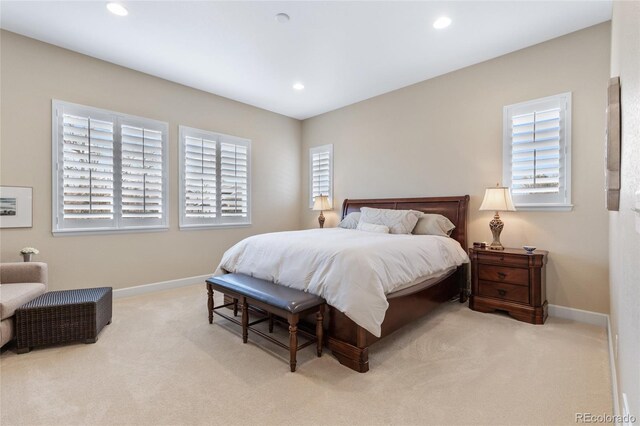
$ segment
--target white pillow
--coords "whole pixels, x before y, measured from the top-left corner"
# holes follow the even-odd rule
[[[378,225],[364,222],[360,221],[358,224],[356,229],[361,231],[379,233],[383,233],[387,234],[389,233],[389,229],[387,226],[383,225]]]
[[[455,226],[449,219],[442,215],[422,213],[412,233],[416,235],[429,235],[450,236],[451,232],[455,229]]]
[[[361,213],[360,223],[362,222],[387,226],[390,234],[410,234],[414,228],[420,216],[420,212],[409,210],[375,209],[375,208],[361,207]]]
[[[361,216],[361,212],[352,212],[347,215],[337,226],[346,229],[356,229],[358,225]]]

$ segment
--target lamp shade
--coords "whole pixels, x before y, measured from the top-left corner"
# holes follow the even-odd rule
[[[516,210],[512,200],[510,191],[508,187],[492,187],[486,189],[484,199],[479,210],[498,211],[514,211]]]
[[[314,198],[314,201],[313,210],[316,211],[331,210],[331,206],[329,202],[328,197],[324,195],[319,195]]]

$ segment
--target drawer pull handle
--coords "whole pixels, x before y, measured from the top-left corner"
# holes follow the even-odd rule
[[[499,295],[501,296],[505,296],[506,294],[506,290],[500,289],[497,290]]]
[[[502,261],[504,261],[504,256],[500,256],[499,260]]]
[[[497,274],[500,279],[504,279],[506,276],[506,274],[502,272],[498,272]]]

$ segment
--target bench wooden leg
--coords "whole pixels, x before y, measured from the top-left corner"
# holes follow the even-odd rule
[[[317,350],[317,356],[320,357],[322,356],[323,342],[323,333],[324,305],[320,305],[318,311],[316,315],[316,328]]]
[[[243,297],[242,300],[242,335],[243,343],[247,343],[248,337],[248,305],[246,297]]]
[[[233,298],[233,313],[234,317],[237,317],[238,313],[238,300],[237,298]]]
[[[269,313],[268,316],[268,329],[269,333],[273,333],[274,324],[273,315],[274,314]]]
[[[213,293],[212,285],[207,283],[206,286],[207,286],[207,290],[208,296],[207,295],[208,314],[208,318],[209,324],[212,324],[213,320],[213,310],[214,306]]]
[[[292,315],[288,315],[289,328],[290,340],[289,338],[290,360],[290,366],[291,372],[295,372],[296,368],[296,358],[298,342],[297,341],[297,325],[299,318],[298,314],[294,314]]]

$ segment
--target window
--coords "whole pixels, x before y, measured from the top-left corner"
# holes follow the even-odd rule
[[[309,181],[310,187],[309,192],[310,196],[309,205],[312,209],[314,202],[314,198],[320,195],[324,195],[328,196],[329,204],[333,206],[333,145],[331,144],[311,148],[309,160]]]
[[[52,158],[53,164],[52,195],[53,233],[102,232],[167,229],[167,157],[166,153],[167,123],[54,100],[52,106]]]
[[[510,186],[515,206],[520,210],[571,210],[571,92],[512,105],[504,107],[503,181],[505,186]]]
[[[241,225],[251,224],[250,207],[250,140],[187,127],[181,125],[179,129],[180,147],[180,228],[196,228]]]

